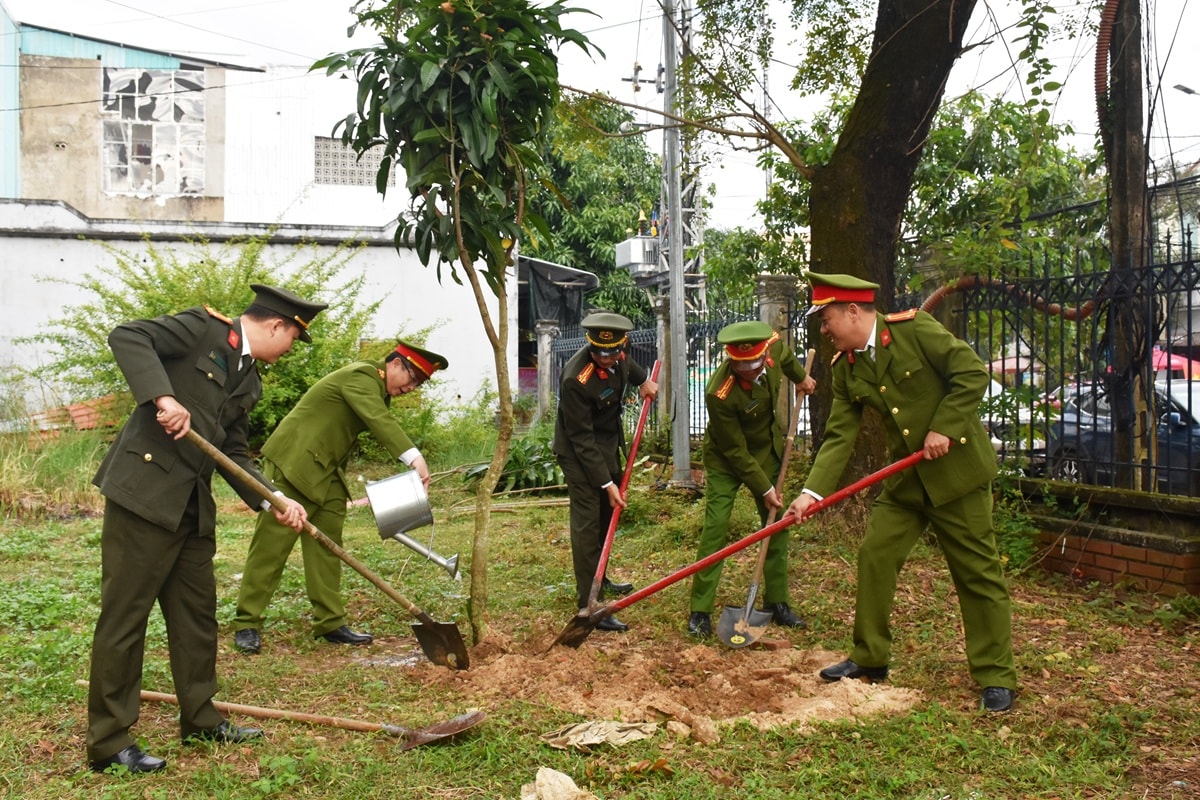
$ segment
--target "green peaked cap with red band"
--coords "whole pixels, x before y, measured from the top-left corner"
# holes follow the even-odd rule
[[[810,282],[812,289],[812,306],[805,312],[807,316],[827,305],[835,303],[855,303],[874,304],[876,292],[881,287],[877,284],[854,276],[843,274],[820,274],[806,271],[805,276]]]

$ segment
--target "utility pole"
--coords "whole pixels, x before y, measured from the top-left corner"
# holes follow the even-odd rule
[[[670,118],[679,114],[678,62],[680,49],[675,22],[676,0],[663,0],[663,30],[665,57],[665,90],[664,107],[668,117],[665,132],[667,214],[667,240],[669,323],[670,331],[667,385],[670,389],[673,467],[672,484],[679,487],[693,487],[690,460],[690,399],[686,326],[684,250],[685,240],[685,223],[682,198],[683,189],[680,127]],[[680,30],[691,28],[686,0],[680,0],[684,7]]]

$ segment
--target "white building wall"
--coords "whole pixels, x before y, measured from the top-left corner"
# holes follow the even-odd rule
[[[26,399],[35,410],[85,398],[65,397],[45,365],[54,357],[35,346],[16,342],[63,315],[64,308],[93,299],[68,286],[45,279],[78,280],[112,259],[96,241],[103,238],[119,249],[133,253],[146,249],[141,236],[148,232],[157,247],[192,247],[179,239],[201,235],[214,244],[235,237],[267,234],[265,226],[189,224],[86,219],[61,203],[0,200],[0,374],[12,365],[40,371],[42,382]],[[347,228],[282,226],[274,234],[277,244],[264,255],[269,263],[283,263],[301,240],[326,242],[318,247],[327,252],[356,234],[373,245],[362,249],[345,271],[345,278],[366,275],[365,297],[384,299],[367,335],[384,340],[399,333],[435,326],[427,341],[429,348],[446,356],[451,365],[423,392],[444,407],[472,400],[485,385],[495,388],[494,360],[470,287],[447,279],[439,285],[435,268],[424,268],[412,251],[397,252],[391,245],[391,228],[360,232]],[[516,278],[510,279],[510,339],[506,360],[516,389]],[[498,303],[489,294],[489,309],[494,316]],[[331,286],[327,291],[333,297],[339,288]]]
[[[355,109],[355,81],[332,78],[293,67],[270,67],[265,74],[228,72],[226,131],[226,176],[225,219],[232,222],[378,227],[392,223],[405,205],[402,179],[398,191],[391,191],[385,202],[372,186],[353,187],[314,183],[313,137],[331,137],[335,123]]]

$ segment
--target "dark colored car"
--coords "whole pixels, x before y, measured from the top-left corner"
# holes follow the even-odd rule
[[[1060,415],[1050,426],[1048,456],[1052,476],[1074,482],[1111,486],[1116,471],[1112,411],[1108,389],[1101,382],[1069,385],[1062,390]],[[1200,381],[1171,381],[1154,385],[1155,405],[1151,411],[1156,433],[1156,452],[1151,473],[1159,492],[1200,497]]]

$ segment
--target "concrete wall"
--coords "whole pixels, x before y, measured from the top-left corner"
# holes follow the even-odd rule
[[[13,365],[41,371],[41,384],[27,399],[34,410],[84,398],[65,397],[53,376],[42,369],[54,355],[17,341],[62,316],[64,309],[93,298],[56,280],[76,281],[112,260],[99,241],[133,254],[147,249],[142,237],[149,234],[157,248],[179,247],[191,251],[184,238],[202,236],[216,245],[233,237],[266,236],[266,226],[87,219],[62,203],[0,200],[0,374]],[[316,242],[320,252],[329,253],[339,242],[352,239],[368,243],[345,271],[347,277],[366,275],[365,298],[385,298],[368,334],[371,338],[388,339],[400,331],[436,326],[427,343],[430,348],[446,356],[452,365],[426,391],[444,405],[469,400],[485,385],[495,386],[494,361],[471,290],[448,279],[439,285],[435,268],[424,268],[411,250],[399,253],[392,247],[392,228],[354,229],[331,226],[280,226],[265,257],[268,263],[284,263],[300,241]],[[516,381],[516,277],[510,279],[510,341],[508,349],[509,370]],[[489,304],[494,316],[498,305],[493,298]],[[339,288],[332,286],[327,289],[331,297]]]
[[[205,93],[206,139],[205,145],[206,187],[203,195],[168,195],[154,196],[103,192],[101,163],[102,131],[100,110],[103,62],[90,59],[22,55],[20,60],[21,138],[20,170],[22,199],[62,200],[91,218],[162,219],[218,221],[224,218],[224,187],[225,93],[223,89],[225,69],[205,69],[206,84],[215,88]]]

